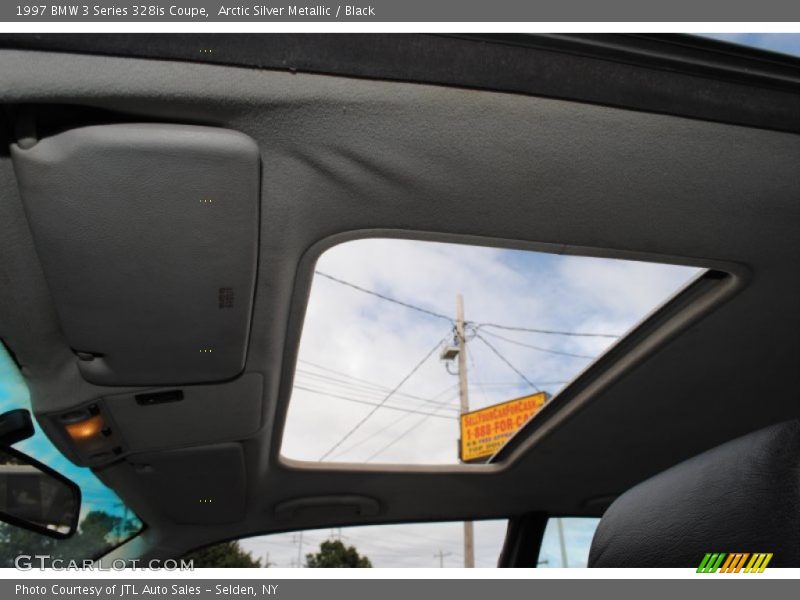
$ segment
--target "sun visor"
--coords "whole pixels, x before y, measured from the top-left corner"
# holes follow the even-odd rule
[[[260,168],[259,150],[254,141],[242,133],[218,128],[163,124],[112,124],[71,129],[40,140],[27,139],[11,147],[14,166],[34,240],[63,330],[85,380],[102,385],[157,385],[217,381],[236,377],[244,368],[252,308],[257,257]]]
[[[136,475],[136,488],[164,514],[176,523],[210,525],[236,522],[244,518],[247,487],[247,476],[242,445],[235,443],[228,443],[141,454],[129,457],[128,462]]]

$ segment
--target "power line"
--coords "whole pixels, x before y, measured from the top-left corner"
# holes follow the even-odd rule
[[[373,438],[401,422],[415,413],[408,411],[406,413],[395,420],[352,445],[346,448],[341,450],[334,456],[331,458],[336,459],[349,453],[356,448],[362,445]],[[433,404],[440,404],[434,400],[441,397],[459,384],[452,384],[435,395],[430,401]],[[444,415],[436,415],[446,419],[448,417]],[[449,402],[452,402],[454,398],[451,398]],[[455,407],[451,410],[457,410]],[[417,414],[426,414],[421,412]],[[458,417],[449,417],[453,419]],[[450,408],[446,406],[443,408]]]
[[[410,527],[418,527],[425,524],[415,523],[410,524],[394,524],[396,525],[387,524],[379,525],[384,530],[392,530],[391,532],[396,535],[404,535],[408,537],[414,538],[440,545],[448,545],[454,542],[453,540],[438,538],[427,536],[418,532],[409,530]]]
[[[294,388],[300,390],[315,394],[339,399],[361,404],[367,405],[413,414],[418,414],[427,415],[428,413],[418,410],[373,402],[366,400],[357,399],[328,392],[304,387],[299,385],[295,385]],[[451,419],[456,419],[457,417],[453,415],[435,415],[440,418]]]
[[[472,382],[472,384],[476,386],[488,388],[497,387],[517,387],[521,384],[517,381],[512,382]],[[539,381],[538,385],[542,386],[555,385],[565,385],[571,382],[563,379],[563,381]]]
[[[364,462],[369,462],[374,458],[388,449],[400,440],[413,431],[428,418],[432,416],[439,416],[434,413],[446,404],[455,400],[455,398],[442,402],[440,406],[424,416],[413,424],[411,427],[405,430],[387,444],[382,447],[367,458]]]
[[[453,319],[443,314],[435,312],[425,308],[402,301],[368,289],[347,281],[338,278],[315,269],[315,274],[340,284],[344,285],[362,292],[399,305],[437,318],[444,319],[452,323]]]
[[[320,457],[320,461],[324,460],[355,432],[379,409],[411,378],[440,346],[445,339],[451,334],[449,332],[446,336],[437,341],[436,343],[405,377],[385,396],[382,401],[371,410],[352,428],[326,452]]]
[[[336,370],[326,366],[304,359],[298,359],[298,363],[303,363],[331,373],[337,374],[345,377],[351,379],[365,383],[375,386],[380,386],[380,384],[375,383],[365,379],[359,378],[341,371]]]
[[[438,318],[454,323],[452,318],[444,314],[435,312],[420,306],[394,298],[333,276],[318,270],[314,270],[316,274],[329,280],[379,298],[386,301]],[[554,330],[511,326],[493,323],[475,323],[467,322],[477,328],[487,327],[513,331],[519,331],[551,335],[558,335],[578,337],[596,337],[618,339],[621,335],[601,333]]]
[[[351,388],[345,384],[324,380],[317,380],[312,378],[304,377],[296,380],[295,387],[302,386],[312,386],[317,390],[348,395],[348,397],[374,401],[383,397],[390,389],[380,390],[361,389],[357,387]],[[398,393],[394,395],[398,400],[403,399],[403,406],[406,406],[405,402],[408,401],[411,408],[427,408],[427,405],[436,404],[434,400],[421,397],[412,397]]]
[[[374,406],[379,405],[382,398],[375,396],[365,396],[352,393],[348,390],[329,389],[324,387],[316,387],[318,386],[307,387],[304,381],[295,385],[295,389],[306,391],[317,395],[330,397],[355,403]],[[407,403],[404,398],[394,397],[392,401],[383,405],[384,408],[391,409],[403,412],[418,413],[421,411],[425,414],[432,407],[437,405],[436,401],[413,403]],[[457,413],[457,409],[453,407],[447,409],[447,413],[452,413],[453,416]]]
[[[352,445],[337,453],[334,459],[341,457],[348,453],[384,432],[393,427],[412,415],[414,413],[408,412],[395,420]],[[436,396],[440,396],[444,393],[458,384],[454,384]],[[458,397],[453,397],[444,404],[448,404]],[[458,417],[448,417],[444,415],[436,415],[437,417],[454,418]]]
[[[520,341],[505,337],[490,331],[485,331],[484,333],[491,336],[505,341],[512,344],[536,350],[542,352],[551,354],[584,359],[595,359],[596,356],[578,354],[541,347],[521,342]]]
[[[450,555],[452,553],[448,552],[443,552],[440,547],[438,553],[434,554],[434,558],[439,558],[439,564],[440,568],[444,568],[444,559],[445,557]]]
[[[370,435],[337,454],[337,458],[346,454],[395,426],[399,424],[414,413],[408,412]],[[458,417],[454,416],[424,413],[420,411],[416,414],[421,414],[425,417],[419,420],[414,426],[415,427],[429,416],[434,416],[438,418],[457,419]],[[447,408],[446,405],[451,403],[459,397],[455,396],[443,402],[442,408]],[[364,461],[368,463],[372,456]]]
[[[522,327],[504,325],[492,323],[479,323],[474,325],[476,329],[487,327],[512,331],[518,331],[543,334],[568,336],[577,337],[596,337],[616,339],[620,338],[621,335],[601,333],[575,332]]]
[[[471,369],[470,372],[478,376],[478,369],[477,364],[471,351],[467,351],[467,347],[465,343],[464,350],[467,355],[469,361],[471,365]],[[488,405],[489,401],[486,395],[485,390],[482,386],[474,386],[477,387],[484,400],[484,404]],[[473,387],[475,384],[473,380]]]
[[[369,394],[381,396],[389,391],[390,388],[371,382],[367,380],[354,377],[345,373],[317,365],[304,360],[297,361],[302,362],[341,376],[355,381],[351,382],[327,375],[299,368],[296,369],[296,373],[304,376],[331,382],[331,384],[355,388],[360,394]],[[434,399],[424,397],[404,392],[398,392],[394,395],[421,401],[425,403],[435,403]]]
[[[353,380],[350,380],[344,377],[338,377],[327,374],[305,369],[299,367],[295,369],[295,374],[299,376],[305,376],[330,382],[343,386],[357,389],[371,393],[378,393],[388,391],[388,389],[377,385],[373,385]]]
[[[476,333],[476,337],[479,339],[493,351],[497,356],[529,385],[537,392],[541,391],[537,385],[532,382],[518,369],[507,359],[490,343],[483,337],[479,334]]]
[[[364,550],[365,554],[374,555],[379,555],[384,553],[407,557],[409,556],[408,551],[398,547],[397,543],[393,541],[387,541],[380,537],[367,534],[365,537],[351,533],[347,533],[343,537],[349,541],[359,544],[359,548]],[[384,526],[378,525],[374,531],[378,531]],[[372,546],[377,552],[370,550]]]
[[[315,368],[335,374],[350,379],[383,389],[389,389],[382,385],[364,378],[360,378],[345,372],[330,368],[330,367],[304,359],[298,359],[298,362],[315,367]]]

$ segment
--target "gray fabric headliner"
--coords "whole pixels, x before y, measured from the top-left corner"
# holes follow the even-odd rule
[[[308,495],[361,494],[380,499],[383,509],[378,521],[428,520],[504,516],[535,510],[566,514],[596,514],[591,498],[614,495],[671,464],[748,431],[798,414],[800,316],[796,309],[799,284],[797,223],[800,216],[800,138],[794,135],[568,102],[469,90],[158,61],[3,51],[0,56],[0,102],[72,103],[115,110],[143,117],[223,126],[242,131],[258,141],[263,160],[261,246],[255,310],[246,370],[264,373],[266,424],[258,436],[245,443],[249,482],[247,520],[224,527],[176,527],[165,519],[156,499],[139,494],[124,463],[101,474],[151,526],[135,552],[171,555],[201,543],[286,527],[273,521],[270,509],[280,501]],[[634,347],[623,377],[584,392],[569,419],[520,447],[510,463],[463,472],[458,468],[364,469],[330,466],[314,469],[278,461],[277,449],[313,258],[337,237],[379,233],[462,236],[488,243],[693,264],[737,272],[736,280],[711,293],[731,296],[706,317],[692,323],[664,320],[658,349]],[[9,156],[0,154],[0,220],[3,224],[0,299],[0,333],[25,368],[37,411],[52,411],[109,391],[83,382],[61,337],[19,202]],[[334,524],[305,519],[292,524],[291,529]],[[685,325],[689,328],[673,340],[668,332]],[[603,368],[589,375],[602,380]]]

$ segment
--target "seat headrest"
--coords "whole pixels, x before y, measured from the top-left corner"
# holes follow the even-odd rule
[[[719,446],[675,466],[637,485],[619,497],[609,508],[601,520],[592,542],[588,565],[593,567],[697,567],[707,552],[773,553],[770,567],[800,567],[800,420],[792,420],[757,431]]]

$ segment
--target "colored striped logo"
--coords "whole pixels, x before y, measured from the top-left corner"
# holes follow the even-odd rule
[[[706,553],[697,570],[698,573],[739,573],[740,571],[746,573],[763,573],[773,556],[773,553]]]

